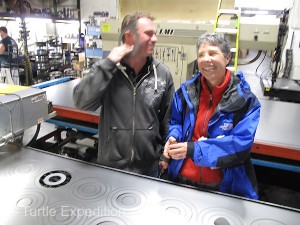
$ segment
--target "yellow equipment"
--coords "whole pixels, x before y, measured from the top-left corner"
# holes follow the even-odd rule
[[[240,15],[241,13],[240,8],[230,9],[222,9],[222,0],[219,0],[216,19],[215,22],[214,28],[214,32],[219,33],[223,33],[228,34],[233,44],[232,46],[236,46],[233,48],[231,48],[232,58],[227,68],[235,73],[236,73],[238,61],[239,45],[240,24]],[[230,16],[230,22],[228,23],[221,23],[219,19],[219,18],[224,15]]]

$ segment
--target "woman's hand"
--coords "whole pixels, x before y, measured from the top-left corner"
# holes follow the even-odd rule
[[[164,156],[168,158],[177,159],[182,159],[186,158],[187,150],[187,142],[179,143],[178,144],[176,140],[174,137],[170,137],[166,143],[164,149]]]

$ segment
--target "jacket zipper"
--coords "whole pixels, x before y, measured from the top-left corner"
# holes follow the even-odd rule
[[[212,93],[210,93],[209,102],[205,117],[204,122],[202,128],[202,136],[204,136],[204,128],[208,119],[207,116],[208,116],[208,112],[209,112],[212,105]],[[202,172],[202,166],[200,166],[200,183],[202,183],[202,177],[203,179]]]
[[[205,117],[204,122],[202,128],[202,136],[204,136],[204,128],[207,122],[208,118],[207,119],[208,113],[212,105],[212,94],[211,92],[209,102]]]
[[[131,155],[131,159],[130,157],[131,163],[131,169],[133,169],[134,154],[134,147],[135,131],[135,112],[134,108],[135,110],[136,98],[136,87],[133,86],[133,108],[132,112],[133,110],[132,119],[132,138]]]
[[[132,85],[133,89],[133,108],[132,125],[132,138],[131,155],[131,159],[130,157],[131,163],[131,169],[133,169],[134,165],[133,165],[135,153],[134,150],[135,131],[135,111],[134,111],[136,103],[136,92],[137,88],[142,82],[145,78],[147,76],[151,73],[149,71],[148,73],[144,75],[138,83],[137,83],[135,87],[129,78],[128,78],[130,81]]]
[[[183,140],[188,140],[189,132],[187,129],[185,136],[185,139]]]
[[[133,89],[133,99],[132,112],[133,110],[132,119],[132,139],[131,152],[130,162],[132,171],[133,170],[134,166],[133,164],[134,160],[134,148],[135,130],[135,110],[134,112],[136,101],[136,92],[137,88],[142,82],[145,78],[147,76],[150,74],[150,71],[142,77],[140,81],[134,86],[133,82],[131,80],[128,76],[126,72],[124,71],[122,71],[123,74],[129,82]]]

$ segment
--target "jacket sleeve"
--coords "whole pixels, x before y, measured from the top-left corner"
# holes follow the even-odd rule
[[[102,104],[102,98],[105,91],[113,77],[113,75],[117,73],[118,68],[110,59],[106,58],[97,62],[93,65],[89,74],[76,85],[73,90],[73,100],[76,107],[83,110],[95,110],[99,108]]]
[[[237,165],[242,163],[249,157],[252,145],[254,141],[255,133],[259,122],[260,114],[260,105],[261,104],[257,103],[247,112],[233,128],[230,135],[221,137],[216,137],[205,140],[194,142],[194,150],[193,159],[196,165],[211,167],[229,167]]]
[[[172,103],[171,114],[169,130],[168,134],[166,139],[167,139],[172,136],[173,137],[178,141],[182,141],[183,121],[182,106],[181,95],[179,94],[180,90],[177,90],[174,95],[173,101]]]

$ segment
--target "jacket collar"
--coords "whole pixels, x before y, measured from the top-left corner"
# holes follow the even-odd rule
[[[248,92],[250,92],[250,86],[246,81],[244,77],[242,72],[238,72],[235,76],[232,72],[231,77],[227,88],[223,95],[221,100],[218,105],[216,110],[233,111],[242,108],[245,104],[248,98],[246,94]],[[194,107],[194,112],[197,113],[198,106],[199,102],[199,96],[201,89],[201,79],[202,75],[200,72],[190,80],[182,84],[180,88],[187,94],[188,98],[185,100],[192,103]]]

